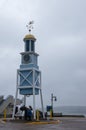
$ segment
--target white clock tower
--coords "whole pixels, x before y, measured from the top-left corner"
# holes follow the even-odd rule
[[[36,106],[35,101],[35,96],[40,94],[41,104],[43,115],[43,119],[44,117],[44,113],[43,100],[42,95],[41,80],[41,71],[39,70],[38,61],[38,56],[39,56],[35,51],[35,44],[36,40],[35,36],[31,34],[31,30],[33,27],[32,28],[33,21],[32,21],[27,25],[28,31],[29,29],[29,34],[26,35],[23,40],[24,40],[25,47],[24,52],[21,53],[21,62],[20,67],[17,71],[17,76],[16,91],[15,101],[13,113],[13,117],[14,119],[15,112],[16,102],[18,94],[18,92],[19,90],[19,94],[23,95],[24,97],[24,105],[26,102],[26,96],[33,96],[33,107],[34,119],[36,119],[36,111],[35,104]]]

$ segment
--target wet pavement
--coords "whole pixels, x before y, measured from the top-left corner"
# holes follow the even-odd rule
[[[86,130],[86,118],[71,118],[65,117],[67,118],[60,117],[62,118],[56,118],[57,121],[57,119],[61,121],[60,122],[55,124],[56,123],[52,124],[54,123],[50,124],[39,124],[41,123],[37,124],[29,124],[29,122],[25,123],[26,122],[14,122],[8,121],[6,122],[0,121],[0,130],[29,130],[27,129],[32,130]]]

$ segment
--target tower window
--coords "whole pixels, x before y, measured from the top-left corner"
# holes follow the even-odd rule
[[[34,51],[34,42],[35,41],[31,40],[31,51]]]
[[[25,44],[25,51],[30,51],[30,41],[28,39]]]

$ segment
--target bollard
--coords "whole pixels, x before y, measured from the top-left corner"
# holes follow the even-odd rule
[[[6,108],[4,111],[4,120],[6,120]]]
[[[37,112],[37,121],[39,121],[39,115],[40,117],[39,111],[38,109]]]
[[[50,112],[50,120],[54,119],[53,118],[53,115],[51,114],[53,114],[51,109]]]

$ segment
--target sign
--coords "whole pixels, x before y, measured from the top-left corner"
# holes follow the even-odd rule
[[[47,106],[46,108],[47,112],[51,110],[52,110],[52,106]]]

